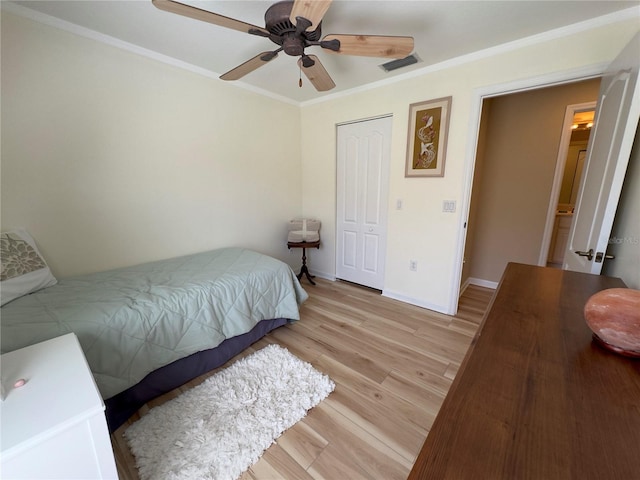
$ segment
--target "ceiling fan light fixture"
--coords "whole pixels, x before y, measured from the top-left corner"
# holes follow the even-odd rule
[[[298,56],[303,55],[305,46],[304,40],[297,36],[292,34],[289,34],[284,37],[282,44],[285,53],[291,56]]]
[[[380,65],[379,66],[387,73],[410,65],[415,64],[422,60],[415,53],[403,58],[390,61]]]

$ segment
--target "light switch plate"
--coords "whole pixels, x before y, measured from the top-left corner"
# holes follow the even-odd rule
[[[443,206],[442,211],[448,213],[454,213],[456,210],[456,201],[454,200],[444,200],[443,202]]]

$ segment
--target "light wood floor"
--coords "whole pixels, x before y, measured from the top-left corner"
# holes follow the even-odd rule
[[[232,361],[272,343],[277,343],[331,377],[337,385],[335,391],[302,420],[283,434],[240,479],[244,480],[275,479],[406,479],[489,303],[494,290],[471,286],[462,295],[458,315],[451,317],[383,297],[377,292],[343,282],[332,282],[318,279],[316,287],[302,283],[311,297],[301,308],[302,320],[275,330]],[[137,414],[111,436],[121,480],[138,480],[135,461],[122,437],[123,430],[137,418]],[[143,406],[139,414],[176,396],[206,379],[206,375]]]

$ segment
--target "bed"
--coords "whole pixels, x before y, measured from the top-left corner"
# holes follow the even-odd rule
[[[299,320],[299,306],[308,298],[290,267],[283,262],[247,249],[227,248],[177,258],[66,279],[8,302],[1,309],[1,352],[5,353],[71,332],[77,335],[106,406],[107,421],[111,431],[115,430],[146,402],[224,363],[270,331],[289,322]]]

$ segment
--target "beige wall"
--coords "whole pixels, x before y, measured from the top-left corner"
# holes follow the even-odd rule
[[[489,282],[499,282],[508,261],[537,265],[541,249],[555,172],[566,107],[572,104],[578,104],[597,100],[600,80],[593,80],[498,97],[486,100],[490,103],[490,114],[483,121],[487,127],[486,142],[481,163],[481,181],[472,196],[472,203],[478,211],[475,219],[473,245],[466,260],[470,265],[470,277]]]
[[[475,144],[477,132],[470,131],[469,124],[474,99],[479,89],[609,62],[620,52],[638,29],[637,18],[619,23],[509,51],[448,68],[437,69],[394,83],[325,101],[302,105],[303,210],[305,214],[318,216],[323,222],[323,247],[313,255],[313,268],[327,276],[335,275],[335,200],[336,196],[335,167],[335,127],[338,123],[387,114],[393,115],[387,258],[384,294],[442,312],[449,312],[455,304],[459,278],[459,266],[456,259],[465,191],[466,165],[469,143]],[[449,95],[453,96],[445,174],[444,178],[404,178],[404,172],[407,132],[408,108],[411,103]],[[442,213],[442,200],[456,200],[458,207],[455,214]],[[408,268],[410,258],[418,261],[418,271],[412,273]],[[403,199],[403,210],[395,210],[396,199]]]
[[[287,252],[283,242],[285,222],[302,213],[322,219],[323,247],[310,256],[310,269],[327,277],[335,276],[335,132],[337,123],[392,113],[393,129],[385,294],[440,311],[447,311],[454,302],[459,273],[456,252],[464,208],[468,153],[477,136],[469,127],[478,89],[604,64],[614,58],[638,28],[637,18],[521,48],[509,48],[493,55],[429,69],[400,81],[293,107],[219,81],[203,77],[2,12],[2,227],[24,226],[31,230],[57,275],[63,276],[229,245],[246,245],[299,264],[299,252]],[[404,171],[409,103],[453,95],[445,178],[404,178]],[[458,201],[456,214],[441,213],[444,199]],[[418,260],[418,272],[408,272],[409,258]],[[403,210],[393,208],[398,198],[403,199]]]
[[[467,286],[471,278],[471,272],[472,266],[471,257],[474,247],[474,241],[478,224],[477,220],[479,212],[480,202],[471,200],[470,204],[467,225],[465,248],[463,258],[463,267],[460,282],[462,289]],[[483,175],[484,171],[483,164],[487,143],[488,122],[485,121],[480,123],[479,127],[472,186],[472,194],[477,195],[483,182]],[[491,101],[484,101],[482,105],[481,118],[486,119],[490,117],[491,105]]]
[[[297,263],[300,259],[286,251],[286,222],[302,212],[299,108],[258,95],[214,79],[207,78],[4,12],[2,16],[2,228],[24,226],[31,232],[57,276],[88,272],[232,245],[246,246]]]

